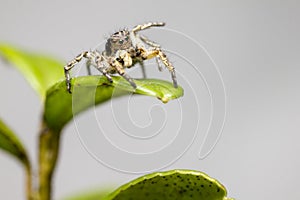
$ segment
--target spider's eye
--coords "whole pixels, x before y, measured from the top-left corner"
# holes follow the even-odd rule
[[[114,43],[117,41],[115,38],[110,38],[110,41]]]
[[[125,40],[128,41],[129,39],[128,35],[127,37],[126,35]]]
[[[119,44],[123,44],[125,42],[123,40],[119,40]]]

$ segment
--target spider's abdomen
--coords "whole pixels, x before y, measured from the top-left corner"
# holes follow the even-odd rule
[[[118,50],[126,50],[132,47],[132,43],[130,37],[129,31],[125,30],[121,30],[123,31],[119,31],[111,35],[108,39],[105,46],[105,50],[107,55],[110,56],[114,55]]]

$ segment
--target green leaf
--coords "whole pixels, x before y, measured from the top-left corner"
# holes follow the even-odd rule
[[[123,95],[131,93],[140,94],[156,97],[166,104],[170,100],[181,97],[183,95],[183,91],[182,87],[174,88],[172,83],[163,80],[145,79],[135,80],[137,87],[135,91],[130,84],[126,80],[121,77],[112,77],[113,81],[111,84],[105,76],[86,76],[84,77],[72,78],[72,94],[68,93],[65,81],[58,82],[50,88],[47,92],[44,111],[44,121],[48,127],[58,133],[73,117],[75,115],[91,107],[106,101],[113,97],[117,97]]]
[[[138,200],[142,199],[153,200],[193,200],[191,199],[200,200],[233,200],[226,197],[227,192],[224,186],[216,180],[203,173],[198,171],[186,170],[172,170],[170,171],[149,174],[141,177],[130,182],[122,186],[109,195],[105,200]]]
[[[1,149],[9,153],[19,160],[21,163],[25,165],[25,167],[29,167],[29,160],[26,152],[25,149],[22,144],[14,133],[9,129],[7,125],[6,126],[2,120],[0,120],[0,149]]]
[[[64,78],[64,71],[63,69],[64,63],[48,56],[36,53],[33,53],[21,50],[10,45],[0,44],[0,54],[5,60],[9,62],[21,72],[30,84],[36,91],[40,95],[43,100],[47,89],[55,83]]]

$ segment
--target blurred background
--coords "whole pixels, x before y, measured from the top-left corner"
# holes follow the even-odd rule
[[[57,1],[13,0],[15,1],[2,1],[0,9],[0,42],[7,42],[30,50],[49,54],[57,57],[66,62],[84,50],[88,50],[97,46],[112,33],[124,27],[130,28],[138,24],[150,21],[163,21],[167,23],[167,28],[178,31],[193,39],[188,42],[173,32],[169,35],[167,30],[162,33],[157,29],[145,31],[145,35],[161,44],[167,51],[178,72],[179,82],[185,89],[185,96],[180,100],[171,102],[165,106],[151,107],[159,101],[144,97],[119,99],[98,109],[84,113],[74,123],[70,123],[64,130],[61,153],[54,179],[54,198],[58,199],[81,191],[109,186],[116,187],[148,171],[182,168],[200,170],[216,178],[226,186],[230,197],[247,200],[260,199],[299,199],[298,181],[300,177],[299,139],[300,117],[300,58],[300,3],[296,1],[172,1]],[[182,150],[174,148],[169,154],[164,154],[166,159],[176,151],[175,157],[165,163],[163,159],[147,169],[145,163],[135,162],[130,166],[119,164],[127,161],[106,153],[114,163],[106,165],[91,154],[89,145],[84,145],[89,138],[85,130],[96,132],[90,119],[96,114],[104,130],[120,125],[122,130],[134,121],[142,128],[162,116],[167,122],[154,124],[143,136],[151,138],[151,133],[164,124],[177,129],[179,135],[187,134],[188,141]],[[37,95],[16,70],[4,62],[0,62],[0,116],[19,136],[24,142],[35,165],[37,161],[37,136],[42,109],[42,105]],[[203,79],[193,75],[195,71],[204,72],[205,66],[211,66],[219,69],[226,90],[227,104],[226,122],[220,138],[216,146],[205,158],[199,159],[199,149],[202,143],[203,135],[208,125],[207,117],[213,112],[206,107],[209,103],[208,96]],[[14,159],[0,151],[0,199],[24,199],[24,177],[23,170]],[[183,119],[193,121],[200,120],[199,130],[182,133],[178,124]],[[118,135],[109,134],[118,146],[137,153],[145,151],[137,146],[132,146],[125,140],[118,141]],[[155,66],[147,69],[150,77],[162,77],[167,80],[171,80],[167,71],[159,73]],[[127,105],[130,109],[130,122],[122,121],[127,116],[116,113]],[[185,65],[176,52],[194,64],[195,68]],[[188,109],[193,110],[193,105],[198,105],[195,116],[183,113]],[[148,143],[147,152],[162,147]],[[133,76],[140,76],[140,71],[135,68],[131,72]],[[151,116],[143,121],[138,116],[148,115],[149,109]],[[148,108],[141,113],[131,113],[145,108],[145,101]],[[208,80],[220,83],[220,79],[214,79],[212,75]],[[110,119],[111,112],[117,116],[115,121]],[[194,45],[196,40],[206,51]],[[194,99],[194,104],[189,104],[187,99]],[[161,142],[166,143],[168,139],[167,135]],[[199,133],[200,137],[194,138]]]

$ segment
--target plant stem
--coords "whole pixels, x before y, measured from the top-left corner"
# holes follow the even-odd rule
[[[42,127],[40,134],[39,142],[39,200],[51,200],[51,195],[52,187],[51,189],[52,180],[52,176],[55,169],[57,159],[59,150],[59,147],[60,131],[54,131],[50,129],[49,129],[43,122]]]
[[[32,178],[32,173],[30,164],[29,161],[26,165],[26,178],[25,176],[26,180],[26,194],[27,200],[36,200],[36,194],[34,190],[33,191]]]

